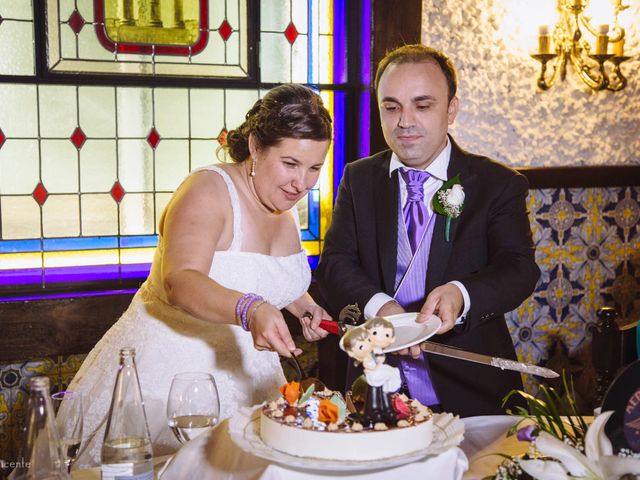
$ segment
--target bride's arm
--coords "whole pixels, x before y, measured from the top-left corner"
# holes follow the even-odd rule
[[[305,339],[308,341],[316,341],[326,337],[329,333],[320,327],[320,321],[324,319],[331,320],[330,315],[320,306],[312,298],[309,293],[305,292],[304,294],[285,308],[297,318],[299,319]]]
[[[221,176],[212,172],[203,172],[190,176],[178,190],[168,206],[160,225],[164,249],[161,268],[162,279],[169,303],[204,321],[215,323],[237,324],[236,306],[245,293],[226,288],[208,276],[211,265],[215,262],[214,251],[226,249],[231,240],[233,216],[227,188]],[[259,306],[255,303],[246,312],[251,316],[249,324],[256,348],[274,350],[285,356],[296,349],[281,312],[275,307],[267,303]]]
[[[219,244],[228,242],[224,231],[229,229],[228,223],[232,221],[230,200],[223,190],[225,186],[222,178],[214,172],[202,172],[190,176],[177,190],[166,209],[161,220],[159,229],[162,236],[163,249],[161,272],[164,287],[169,303],[203,320],[218,323],[234,323],[235,305],[243,294],[225,288],[207,276]]]

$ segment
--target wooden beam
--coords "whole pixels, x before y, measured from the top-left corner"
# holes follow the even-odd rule
[[[622,187],[640,185],[640,166],[596,166],[592,167],[559,167],[549,168],[541,167],[516,169],[527,177],[530,189],[563,188]]]
[[[134,294],[122,294],[22,301],[7,301],[0,303],[0,363],[9,363],[28,360],[50,356],[88,353],[102,336],[127,308]]]
[[[373,83],[377,66],[380,60],[390,51],[402,45],[421,43],[422,0],[372,0],[372,50],[371,55],[372,63],[371,78]],[[381,131],[376,95],[372,90],[370,114],[370,150],[371,154],[381,151],[388,148]]]

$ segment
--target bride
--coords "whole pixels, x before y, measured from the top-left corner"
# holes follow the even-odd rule
[[[180,447],[167,426],[166,401],[172,378],[178,372],[201,371],[213,374],[219,390],[222,418],[231,416],[239,407],[253,405],[276,395],[278,386],[285,382],[278,355],[286,357],[302,353],[294,343],[280,309],[286,309],[299,319],[306,340],[315,341],[327,336],[319,326],[320,320],[330,317],[307,293],[311,275],[306,256],[301,247],[296,205],[317,182],[331,139],[331,119],[319,96],[302,85],[283,85],[273,89],[248,112],[244,124],[228,133],[226,148],[234,163],[205,167],[192,172],[177,190],[164,212],[159,223],[159,241],[149,276],[135,296],[129,308],[90,352],[68,389],[82,392],[85,406],[85,432],[95,432],[83,447],[84,452],[76,462],[81,466],[99,465],[105,418],[108,414],[118,362],[119,349],[128,346],[136,348],[136,362],[155,455],[171,453]],[[65,420],[67,413],[62,407],[59,413]]]

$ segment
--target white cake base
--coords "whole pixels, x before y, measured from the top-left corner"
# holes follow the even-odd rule
[[[399,456],[426,449],[431,444],[433,437],[433,418],[410,427],[395,427],[388,430],[378,431],[345,432],[341,431],[334,432],[313,430],[287,425],[269,418],[261,411],[260,418],[260,437],[265,444],[274,449],[295,456],[347,461],[379,460],[385,458]]]

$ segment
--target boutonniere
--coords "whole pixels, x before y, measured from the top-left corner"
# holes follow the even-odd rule
[[[452,219],[457,218],[462,212],[464,204],[465,195],[464,190],[460,182],[460,177],[458,173],[456,176],[446,181],[433,197],[432,204],[433,210],[437,213],[446,216],[445,238],[446,242],[450,241],[450,227]]]

